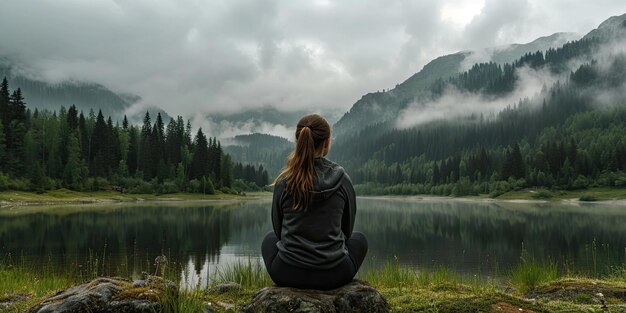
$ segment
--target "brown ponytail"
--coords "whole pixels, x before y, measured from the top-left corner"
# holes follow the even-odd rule
[[[311,201],[310,191],[313,190],[314,161],[316,153],[320,152],[325,141],[330,138],[330,127],[326,120],[317,114],[313,114],[302,117],[298,123],[295,136],[296,138],[296,146],[288,158],[286,164],[277,177],[274,182],[275,183],[282,179],[286,179],[286,188],[291,194],[293,198],[293,208],[296,210],[307,209]]]

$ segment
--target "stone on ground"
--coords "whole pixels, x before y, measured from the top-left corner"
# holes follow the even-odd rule
[[[113,312],[129,313],[160,312],[161,308],[160,302],[168,297],[177,297],[177,288],[172,282],[155,276],[149,276],[145,279],[133,282],[129,280],[118,278],[99,278],[87,283],[66,289],[45,300],[31,308],[29,312],[34,313],[53,313],[75,312],[79,313],[96,312],[106,313]]]
[[[308,290],[280,287],[266,287],[257,293],[251,303],[245,306],[245,312],[293,312],[326,313],[369,312],[374,313],[385,312],[389,312],[389,306],[386,301],[378,291],[372,287],[360,281],[356,280],[338,289],[328,291]]]

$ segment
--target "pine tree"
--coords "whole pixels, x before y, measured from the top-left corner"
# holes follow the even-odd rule
[[[194,144],[194,148],[193,157],[191,163],[190,178],[200,179],[201,178],[210,176],[209,159],[209,151],[207,139],[200,128],[197,133]]]
[[[7,172],[6,163],[7,154],[6,145],[6,140],[4,131],[4,127],[2,123],[2,119],[0,119],[0,173],[5,173]]]
[[[127,161],[128,171],[130,175],[135,175],[138,168],[138,163],[137,165],[139,150],[139,142],[138,137],[139,135],[136,128],[132,125],[129,130],[129,144],[127,157]]]
[[[82,190],[83,188],[84,181],[88,174],[88,169],[85,163],[81,158],[81,151],[78,138],[75,132],[70,134],[67,147],[68,157],[63,173],[63,181],[65,186],[74,190]]]
[[[227,153],[222,159],[222,165],[221,163],[222,173],[222,182],[223,186],[231,188],[230,187],[232,186],[233,176],[233,164],[231,158]]]
[[[5,76],[0,85],[0,119],[3,125],[9,125],[11,118],[9,112],[9,108],[10,94],[8,82]]]
[[[68,128],[72,131],[78,128],[79,117],[78,116],[78,112],[75,105],[72,105],[69,109],[67,113],[67,124]]]
[[[107,161],[109,161],[107,150],[109,131],[103,115],[100,109],[99,111],[96,120],[92,137],[92,156],[90,172],[93,176],[100,177],[104,177],[108,176],[108,165]]]
[[[151,140],[152,136],[152,127],[149,112],[146,112],[143,122],[143,124],[140,135],[139,147],[138,166],[138,170],[142,171],[144,175],[144,179],[149,180],[153,178],[154,176],[153,168],[155,167],[155,161],[153,155],[152,144]]]
[[[20,88],[16,89],[10,97],[9,104],[9,116],[10,120],[15,120],[19,122],[26,122],[26,118],[25,111],[26,113],[26,108],[23,95]]]

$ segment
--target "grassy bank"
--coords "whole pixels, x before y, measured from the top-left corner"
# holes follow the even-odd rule
[[[6,191],[0,192],[0,204],[5,205],[22,205],[45,204],[84,203],[115,202],[156,201],[174,201],[197,200],[229,200],[252,199],[269,196],[270,194],[266,192],[257,192],[247,193],[239,195],[219,193],[209,195],[205,194],[184,193],[162,194],[130,194],[111,191],[83,192],[79,192],[66,189],[60,189],[41,193],[17,191]]]
[[[495,280],[478,277],[463,277],[443,267],[423,270],[417,272],[391,261],[381,267],[358,274],[358,278],[377,288],[390,304],[393,312],[604,312],[601,303],[607,304],[609,312],[621,312],[626,310],[626,267],[615,268],[610,275],[599,278],[559,276],[554,267],[533,263],[524,263],[513,269],[506,279]],[[209,304],[218,312],[230,312],[249,302],[257,291],[272,284],[262,265],[254,262],[243,262],[223,268],[212,276],[211,286],[231,280],[240,283],[243,288],[223,293],[213,293],[209,287],[183,290],[177,299],[166,299],[173,304],[173,312],[201,312],[203,307]],[[86,277],[76,278],[49,277],[36,271],[27,271],[17,268],[0,267],[0,304],[5,303],[4,312],[22,312],[55,291],[91,279]]]
[[[239,195],[218,193],[211,195],[187,193],[159,194],[130,194],[111,191],[80,192],[64,189],[59,189],[42,193],[15,191],[0,191],[0,206],[17,205],[62,204],[103,203],[149,201],[192,201],[215,200],[246,200],[271,197],[271,192],[250,192]],[[482,194],[473,196],[453,197],[430,195],[369,194],[363,193],[358,196],[388,196],[438,198],[444,199],[491,200],[513,201],[517,200],[532,201],[551,201],[560,202],[564,201],[597,202],[602,201],[607,202],[616,201],[620,203],[626,200],[626,188],[592,188],[581,190],[561,190],[527,189],[506,192],[497,196],[486,194]]]
[[[527,189],[516,191],[510,191],[498,196],[496,199],[507,200],[513,200],[517,199],[526,200],[550,200],[554,201],[571,200],[577,200],[585,202],[599,201],[626,200],[626,188],[588,188],[590,189],[574,190],[556,190],[534,189]]]
[[[585,202],[609,202],[624,203],[626,200],[626,188],[593,188],[577,190],[558,190],[536,189],[527,188],[518,190],[495,194],[482,194],[459,196],[452,195],[448,196],[425,194],[403,194],[380,192],[367,193],[363,192],[358,195],[363,196],[370,196],[375,197],[379,196],[388,197],[414,197],[432,199],[452,199],[488,201],[514,201],[518,200],[525,201],[537,201],[570,202],[574,201]]]

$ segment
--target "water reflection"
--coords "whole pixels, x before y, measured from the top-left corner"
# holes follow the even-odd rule
[[[0,209],[0,263],[19,263],[60,273],[97,271],[100,275],[130,275],[154,271],[153,259],[162,253],[181,270],[182,283],[190,285],[206,285],[219,268],[241,261],[259,261],[261,239],[271,228],[269,209],[270,203],[268,199],[239,203],[216,203],[198,202],[148,205],[126,204],[109,207],[95,206],[42,208],[31,211],[27,208]],[[577,271],[605,271],[607,266],[624,264],[626,249],[626,210],[622,207],[601,205],[571,206],[548,204],[516,204],[360,198],[356,229],[368,234],[370,253],[364,267],[375,267],[394,257],[415,268],[444,265],[464,273],[484,273],[490,275],[503,275],[518,262],[525,248],[528,256],[540,260],[554,260]]]
[[[610,265],[622,264],[625,258],[626,238],[626,210],[622,207],[595,205],[578,206],[547,204],[485,203],[455,201],[424,201],[361,199],[358,227],[369,234],[370,244],[373,248],[371,256],[379,260],[397,256],[401,263],[429,267],[440,265],[451,267],[460,272],[473,273],[478,272],[496,275],[505,273],[520,260],[522,255],[542,261],[551,260],[561,264],[567,263],[571,270],[592,272],[593,268],[593,254],[596,254],[596,271],[603,271]]]

